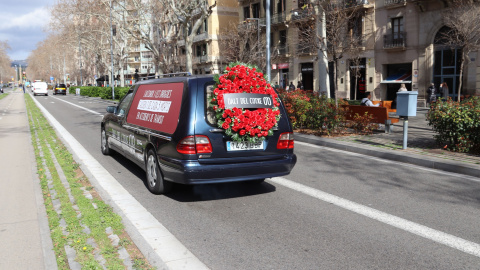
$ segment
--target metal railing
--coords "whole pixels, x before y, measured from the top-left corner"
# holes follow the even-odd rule
[[[278,45],[275,49],[276,49],[278,55],[287,55],[289,51],[289,49],[288,45],[284,44],[282,44]]]
[[[402,48],[406,47],[406,32],[399,32],[397,33],[396,33],[384,35],[384,48]]]
[[[313,17],[314,15],[314,10],[310,8],[306,8],[304,9],[296,9],[291,11],[292,15],[291,14],[291,19],[292,21],[296,21],[308,19]]]
[[[280,13],[272,14],[271,19],[271,21],[270,19],[272,25],[279,24],[286,22],[286,12],[284,12]]]
[[[384,6],[395,5],[401,5],[406,3],[406,0],[385,0],[384,4],[386,5]]]

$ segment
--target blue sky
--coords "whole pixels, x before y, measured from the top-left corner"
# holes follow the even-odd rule
[[[37,43],[45,39],[46,35],[45,30],[48,26],[50,19],[50,13],[49,8],[55,4],[56,0],[0,0],[0,41],[7,41],[11,49],[7,52],[12,60],[25,60],[36,47]]]

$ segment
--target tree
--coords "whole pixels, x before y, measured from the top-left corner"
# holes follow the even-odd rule
[[[443,15],[445,24],[449,29],[442,36],[443,41],[452,49],[461,49],[460,71],[459,74],[460,79],[457,91],[458,95],[457,98],[459,102],[460,100],[464,70],[465,65],[469,63],[470,59],[469,54],[480,50],[480,15],[480,3],[473,0],[453,0],[452,5],[447,9],[445,11]]]
[[[0,81],[4,83],[8,80],[9,81],[10,76],[11,76],[15,73],[15,69],[11,67],[11,60],[6,51],[10,49],[10,48],[7,42],[8,41],[0,41]]]
[[[321,36],[317,34],[316,39],[316,46],[320,51],[320,53],[326,54],[329,60],[333,62],[333,70],[328,70],[328,73],[333,72],[334,81],[335,103],[338,108],[338,87],[337,83],[338,77],[337,72],[338,61],[351,53],[353,55],[359,53],[357,51],[364,38],[361,33],[354,33],[352,27],[357,19],[361,17],[360,8],[357,1],[347,0],[327,1],[321,0],[315,0],[313,4],[320,10],[325,11],[326,31],[326,39],[327,47],[323,48],[321,45],[324,40]],[[321,12],[316,14],[316,16],[322,16],[319,19],[323,18]],[[317,32],[311,31],[316,34]]]
[[[197,32],[197,31],[204,22],[211,14],[216,6],[216,1],[211,5],[205,0],[165,0],[168,4],[169,9],[165,12],[171,17],[173,23],[179,26],[185,43],[186,57],[186,71],[191,73],[193,72],[192,55],[194,38]]]
[[[219,48],[222,53],[220,60],[222,66],[232,62],[240,62],[254,65],[264,71],[266,70],[266,43],[265,36],[261,35],[262,29],[261,21],[255,20],[249,20],[239,23],[233,23],[233,22],[223,29],[221,36],[222,37],[219,41]],[[273,62],[278,58],[280,48],[274,44],[271,47],[271,58]]]

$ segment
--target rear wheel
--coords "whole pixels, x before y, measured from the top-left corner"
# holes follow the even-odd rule
[[[111,153],[111,151],[109,147],[108,138],[106,134],[105,128],[104,130],[102,127],[101,136],[101,150],[102,154],[106,155],[110,155]]]
[[[148,188],[152,193],[157,194],[165,194],[171,191],[173,187],[173,182],[165,181],[160,170],[159,166],[157,161],[156,154],[151,148],[147,153],[146,168],[147,184]]]

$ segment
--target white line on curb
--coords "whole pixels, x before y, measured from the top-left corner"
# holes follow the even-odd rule
[[[323,201],[364,216],[381,222],[422,237],[475,256],[480,257],[480,245],[476,243],[439,231],[433,229],[393,215],[350,201],[328,193],[303,185],[281,177],[276,177],[269,180],[274,183],[297,191]]]
[[[138,233],[148,245],[148,250],[142,250],[142,245],[137,245],[148,259],[151,264],[161,269],[209,269],[194,255],[149,212],[126,190],[116,180],[64,127],[35,99],[33,99],[37,105],[65,143],[74,153],[78,158],[83,170],[87,170],[85,173],[89,176],[95,178],[95,187],[100,186],[101,193],[108,196],[108,200],[114,205],[121,216],[129,221],[133,227],[134,231],[130,231],[128,226],[126,226],[127,232],[132,235]],[[155,258],[162,260],[158,263]]]

